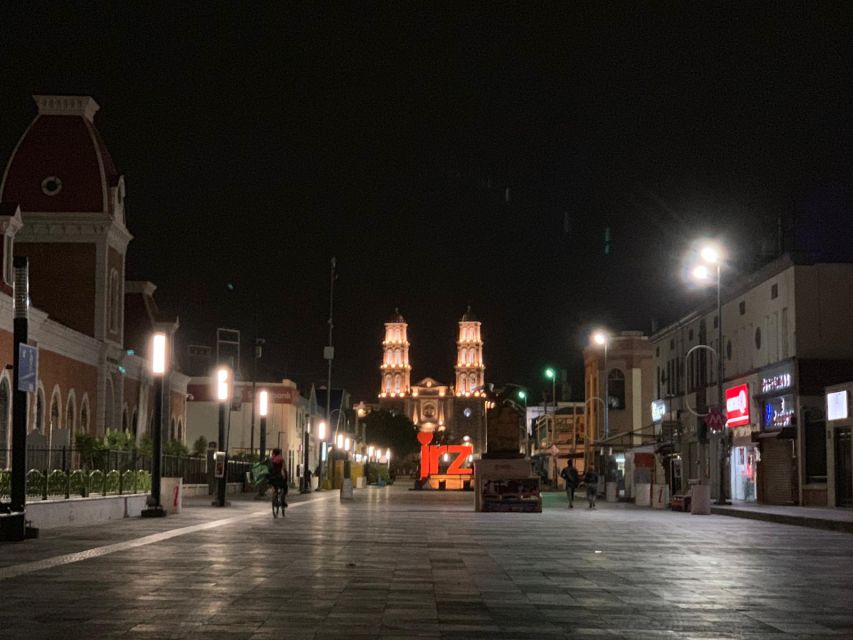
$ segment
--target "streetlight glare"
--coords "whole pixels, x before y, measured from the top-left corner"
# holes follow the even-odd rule
[[[713,264],[717,264],[720,260],[720,252],[715,246],[711,245],[704,245],[700,251],[700,255],[703,260],[709,263]]]
[[[692,275],[695,280],[702,281],[710,281],[711,277],[711,273],[709,268],[705,265],[697,265],[692,271]]]
[[[220,401],[227,401],[229,398],[229,373],[228,368],[222,367],[217,370],[217,399]]]
[[[166,367],[166,335],[162,332],[158,332],[153,335],[152,344],[152,373],[156,375],[161,375],[165,373]]]
[[[321,441],[325,439],[326,428],[326,424],[324,421],[320,421],[318,425],[318,437]]]
[[[519,390],[517,393],[517,397],[521,400],[525,400],[527,396],[526,392],[522,390]]]
[[[269,394],[267,390],[262,390],[259,394],[259,413],[260,417],[266,417],[268,414]]]
[[[556,373],[554,369],[550,367],[545,370],[545,376],[549,379],[554,379],[556,375]]]
[[[596,344],[601,345],[606,344],[607,340],[607,335],[602,332],[597,332],[593,334],[593,340]]]

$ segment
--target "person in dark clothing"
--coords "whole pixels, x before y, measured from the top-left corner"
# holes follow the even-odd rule
[[[573,502],[575,490],[578,486],[580,481],[579,474],[573,465],[573,461],[569,460],[567,465],[561,472],[561,476],[565,482],[565,488],[568,500],[568,508],[573,508]]]
[[[269,485],[278,488],[282,493],[282,500],[283,506],[287,506],[286,500],[288,479],[286,469],[284,465],[284,459],[280,448],[276,448],[272,450],[272,455],[268,462],[270,469],[270,473],[268,477],[268,481]]]
[[[586,469],[583,480],[586,484],[587,499],[589,503],[589,509],[596,509],[595,503],[596,501],[598,481],[599,477],[595,470],[595,466],[591,466]]]

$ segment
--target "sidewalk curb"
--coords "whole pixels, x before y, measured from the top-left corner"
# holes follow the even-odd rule
[[[771,522],[819,529],[853,534],[853,522],[803,516],[795,516],[742,509],[734,509],[723,507],[716,507],[712,505],[711,510],[712,514]]]

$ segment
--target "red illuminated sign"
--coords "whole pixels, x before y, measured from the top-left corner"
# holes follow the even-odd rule
[[[432,475],[439,474],[439,460],[446,454],[452,458],[444,475],[469,475],[474,472],[471,468],[462,466],[473,452],[473,448],[470,444],[452,445],[440,445],[430,446],[434,434],[427,432],[421,432],[416,435],[421,445],[420,479],[425,479]]]
[[[748,383],[726,389],[725,395],[726,399],[726,409],[728,419],[726,425],[730,428],[748,425],[750,421],[749,392]]]

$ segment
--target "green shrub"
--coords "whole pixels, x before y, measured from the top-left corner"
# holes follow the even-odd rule
[[[192,454],[195,456],[204,457],[206,454],[208,446],[208,442],[206,438],[202,435],[193,443]]]
[[[368,468],[367,480],[369,484],[375,484],[382,480],[387,484],[390,484],[390,478],[387,465],[381,464],[370,464]]]

